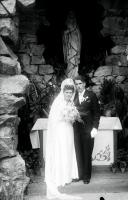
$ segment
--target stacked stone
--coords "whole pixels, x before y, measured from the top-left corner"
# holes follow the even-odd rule
[[[56,83],[56,77],[55,70],[56,66],[52,66],[46,63],[44,56],[43,56],[45,51],[45,47],[43,44],[39,45],[37,39],[36,33],[40,23],[44,23],[44,24],[48,23],[45,14],[42,9],[42,14],[37,12],[27,13],[26,12],[24,16],[20,16],[20,40],[18,53],[20,61],[22,65],[22,72],[26,74],[30,79],[31,80],[37,82],[41,89],[44,89],[45,85],[50,82],[55,83]],[[65,76],[68,77],[73,77],[77,74],[80,52],[80,34],[78,29],[74,27],[74,23],[73,26],[72,24],[74,30],[72,33],[70,37],[70,46],[68,40],[69,38],[65,36],[66,33],[71,31],[69,30],[65,31],[62,36],[62,39],[65,40],[64,44],[64,52],[65,62],[67,62],[67,68],[65,72]],[[68,24],[68,27],[72,25],[70,24]]]
[[[110,54],[106,56],[105,62],[105,66],[101,66],[92,74],[90,74],[91,79],[92,77],[92,82],[96,84],[93,88],[98,94],[100,90],[100,86],[104,79],[104,78],[109,79],[115,79],[115,80],[124,90],[127,96],[128,94],[128,10],[116,10],[112,9],[114,10],[107,10],[105,18],[103,22],[103,26],[102,33],[104,36],[109,35],[114,45],[110,50]],[[123,12],[123,17],[122,15]]]
[[[46,83],[51,82],[54,78],[55,80],[54,70],[53,66],[50,65],[45,63],[45,60],[43,56],[44,48],[45,50],[44,45],[38,45],[36,42],[36,36],[28,34],[26,34],[22,37],[20,38],[21,42],[21,45],[18,53],[19,55],[20,62],[22,66],[22,73],[27,75],[29,78],[31,80],[40,84],[37,85],[40,85],[40,89],[44,89],[44,85],[46,85]],[[35,43],[33,40],[35,36]],[[29,37],[29,41],[28,39]]]
[[[24,191],[29,182],[29,178],[26,175],[25,162],[18,153],[16,149],[17,145],[17,128],[20,120],[18,116],[18,109],[25,104],[24,94],[26,93],[29,84],[29,80],[23,75],[21,75],[21,67],[18,61],[18,57],[14,54],[12,49],[7,45],[5,41],[11,41],[13,45],[17,44],[18,36],[18,21],[16,15],[16,0],[6,0],[0,2],[0,16],[1,14],[0,23],[0,82],[0,199],[7,200],[23,200]]]
[[[128,67],[112,66],[101,66],[94,72],[93,77],[91,77],[92,82],[95,84],[92,88],[97,94],[98,96],[100,92],[101,84],[102,84],[104,79],[108,79],[106,80],[112,79],[110,80],[114,79],[116,82],[116,83],[120,85],[124,91],[127,96],[128,92]]]
[[[56,77],[54,69],[52,65],[47,64],[43,55],[45,50],[45,46],[42,44],[38,44],[36,33],[37,30],[40,22],[39,20],[40,16],[36,13],[33,12],[32,14],[28,13],[29,14],[25,13],[25,16],[21,16],[20,21],[20,29],[19,46],[18,55],[21,65],[22,69],[22,73],[27,75],[31,81],[36,82],[41,90],[43,90],[46,86],[49,83],[54,82],[55,84],[56,80]],[[27,22],[26,20],[27,17]]]

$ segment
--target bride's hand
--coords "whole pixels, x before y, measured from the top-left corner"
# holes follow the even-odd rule
[[[84,124],[84,122],[81,118],[77,120],[79,122]]]

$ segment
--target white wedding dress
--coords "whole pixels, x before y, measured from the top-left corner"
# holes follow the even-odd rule
[[[46,145],[46,151],[45,172],[45,180],[47,188],[47,198],[51,199],[54,198],[66,199],[66,195],[68,199],[77,199],[69,195],[63,194],[58,191],[58,186],[64,186],[64,185],[72,182],[72,179],[74,179],[78,178],[78,170],[77,166],[75,150],[74,143],[74,136],[72,123],[63,121],[61,115],[66,103],[64,100],[63,94],[61,91],[60,93],[52,105],[51,110],[49,116],[48,127]]]

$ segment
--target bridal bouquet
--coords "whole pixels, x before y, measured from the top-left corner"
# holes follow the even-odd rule
[[[81,121],[81,118],[79,113],[77,109],[74,105],[75,104],[68,104],[70,105],[66,105],[63,110],[61,114],[62,114],[62,118],[65,122],[66,121],[73,123],[76,121]]]

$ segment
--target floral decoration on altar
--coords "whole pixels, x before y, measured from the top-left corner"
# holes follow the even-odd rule
[[[110,157],[111,153],[110,151],[110,147],[111,146],[107,145],[104,151],[102,150],[95,155],[93,159],[92,157],[93,162],[94,160],[101,161],[106,161],[104,160],[109,161],[110,161]]]

